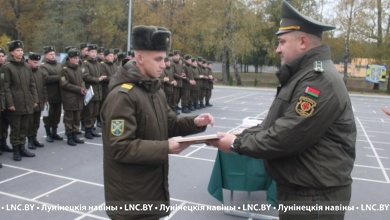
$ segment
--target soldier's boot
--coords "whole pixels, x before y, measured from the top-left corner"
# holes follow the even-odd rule
[[[14,145],[12,146],[13,150],[13,160],[16,161],[21,161],[20,149],[19,145]]]
[[[205,108],[206,107],[203,102],[204,101],[200,101],[200,108]]]
[[[37,147],[44,147],[44,144],[38,141],[37,139],[37,135],[36,134],[32,136],[33,140],[33,144]]]
[[[173,107],[173,111],[177,114],[175,115],[180,115],[180,113],[177,107]]]
[[[93,129],[91,131],[92,136],[95,137],[100,137],[102,136]]]
[[[0,155],[2,155],[2,152],[0,147]]]
[[[190,111],[195,111],[195,108],[193,104],[190,104],[188,108],[189,108]]]
[[[84,141],[78,138],[76,133],[74,131],[72,134],[73,141],[78,144],[84,144]]]
[[[34,145],[32,136],[28,136],[28,148],[31,149],[36,149],[36,146]]]
[[[0,162],[0,168],[2,168],[2,164]]]
[[[6,139],[0,139],[1,149],[2,152],[13,152],[13,151],[7,144],[7,143]]]
[[[24,144],[20,144],[19,147],[20,156],[25,157],[35,157],[35,154],[30,152],[25,149],[25,145]]]
[[[82,134],[82,132],[81,131],[77,131],[74,133],[78,134]]]
[[[101,123],[100,116],[97,116],[97,120],[96,125],[97,127],[101,127]]]
[[[53,127],[52,130],[52,138],[55,140],[63,140],[63,138],[57,134],[57,128]]]
[[[53,137],[52,139],[52,134],[50,130],[50,128],[45,128],[46,132],[46,141],[52,143],[50,142],[54,142]]]
[[[85,131],[86,129],[85,128],[85,124],[82,120],[81,125],[81,131]]]
[[[76,146],[77,144],[75,142],[71,133],[68,133],[67,136],[67,144],[71,146]]]
[[[84,134],[85,138],[89,139],[93,139],[93,136],[91,132],[92,129],[90,128],[85,128],[85,136]]]
[[[208,107],[212,107],[213,105],[208,101],[206,101],[206,106]]]
[[[191,111],[186,107],[188,106],[183,106],[182,111],[182,113],[191,113]]]
[[[195,109],[201,109],[201,108],[198,102],[197,102],[193,105],[195,105]]]

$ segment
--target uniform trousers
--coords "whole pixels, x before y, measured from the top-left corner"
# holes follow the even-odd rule
[[[84,120],[85,126],[86,128],[90,128],[94,127],[98,114],[99,116],[99,111],[100,101],[98,100],[96,101],[90,101],[86,107],[85,106],[85,111]]]
[[[49,112],[48,117],[44,117],[43,120],[45,129],[46,128],[57,128],[61,118],[62,108],[62,103],[49,103]]]
[[[7,117],[10,124],[11,131],[10,132],[10,141],[11,145],[15,146],[16,145],[25,144],[26,142],[27,133],[29,124],[29,119],[31,116],[31,114],[16,115],[12,115],[8,114]]]
[[[40,126],[40,123],[41,111],[37,111],[30,115],[29,122],[28,131],[27,135],[28,137],[32,136],[37,135],[37,132]]]
[[[66,110],[64,111],[64,115],[63,122],[65,127],[65,131],[67,135],[72,133],[73,132],[78,132],[80,127],[80,117],[81,111],[77,110],[77,111],[70,110]]]

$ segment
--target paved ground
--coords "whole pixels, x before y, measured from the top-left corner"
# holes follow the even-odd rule
[[[34,151],[38,155],[34,158],[25,158],[20,162],[13,161],[11,153],[3,153],[0,159],[4,166],[0,171],[0,219],[14,220],[27,219],[107,219],[106,213],[98,208],[104,204],[102,166],[102,148],[101,139],[87,140],[86,144],[75,147],[68,146],[65,141],[57,141],[51,144],[44,141],[44,129],[40,128],[39,138],[45,143],[45,147]],[[381,112],[381,107],[390,108],[390,98],[385,96],[373,96],[351,95],[358,129],[357,156],[353,176],[354,180],[351,206],[354,210],[347,213],[346,219],[362,220],[366,219],[385,220],[390,214],[390,178],[390,117]],[[222,205],[207,193],[207,187],[217,151],[213,148],[201,144],[192,146],[180,154],[170,156],[170,186],[172,205],[186,209],[199,207],[206,205],[216,208]],[[206,135],[221,131],[228,131],[241,124],[243,118],[250,116],[265,117],[275,94],[275,90],[217,87],[213,93],[212,103],[214,107],[201,110],[193,113],[210,112],[216,117],[216,125],[207,129]],[[174,211],[168,218],[173,220],[192,219],[246,219],[241,217],[227,215],[220,211],[179,211]],[[252,193],[251,200],[258,204],[264,204],[265,196],[263,191]],[[235,192],[236,204],[240,205],[246,201],[248,195],[243,192]],[[267,219],[277,218],[277,212],[272,209],[268,211],[255,213],[273,217]],[[224,191],[225,198],[229,198],[229,191]],[[63,136],[64,129],[61,124],[59,130]]]

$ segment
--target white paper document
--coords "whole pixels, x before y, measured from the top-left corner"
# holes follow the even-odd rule
[[[86,94],[84,98],[84,104],[85,106],[88,105],[88,104],[93,97],[94,95],[93,88],[91,85],[89,89],[88,89]]]

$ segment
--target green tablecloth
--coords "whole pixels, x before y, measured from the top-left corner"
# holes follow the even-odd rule
[[[263,164],[263,160],[252,158],[234,153],[227,153],[220,151],[218,151],[208,186],[208,192],[215,198],[223,203],[223,194],[222,189],[242,191],[252,191],[267,190],[267,202],[277,207],[276,196],[276,186],[274,181],[267,175]]]

